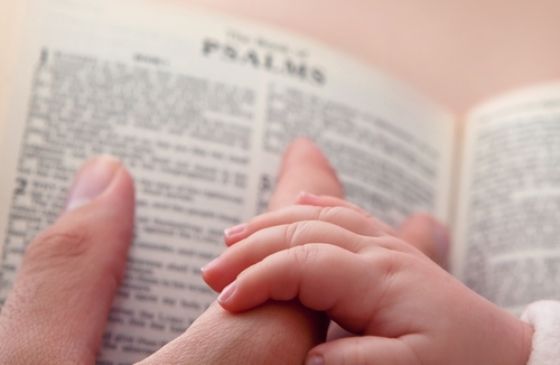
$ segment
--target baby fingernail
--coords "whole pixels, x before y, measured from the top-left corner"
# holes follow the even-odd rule
[[[224,231],[224,235],[228,238],[233,237],[231,236],[237,235],[244,232],[247,228],[248,224],[244,223],[225,229]]]
[[[115,158],[108,156],[101,156],[85,164],[76,176],[67,201],[66,207],[66,211],[70,211],[90,202],[105,191],[109,186],[121,166],[120,162]]]
[[[203,273],[210,270],[216,266],[219,258],[216,258],[214,259],[205,265],[200,269],[202,273]]]
[[[305,364],[308,365],[324,365],[325,363],[323,357],[320,355],[311,355],[307,360]]]
[[[234,283],[229,284],[220,294],[218,297],[218,301],[221,305],[222,304],[226,303],[233,295],[237,288],[236,283],[237,282],[232,282]]]
[[[308,192],[302,191],[298,194],[297,201],[315,201],[321,198],[319,196]]]

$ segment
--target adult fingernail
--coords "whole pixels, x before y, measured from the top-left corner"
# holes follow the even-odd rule
[[[245,223],[244,223],[225,229],[224,232],[224,236],[225,234],[226,238],[230,238],[236,235],[243,233],[246,229],[248,225]]]
[[[67,202],[66,207],[67,212],[78,208],[88,203],[103,193],[110,184],[115,176],[117,171],[121,168],[120,162],[115,158],[108,156],[101,156],[86,163],[78,173],[74,180]]]
[[[218,297],[218,301],[221,305],[222,304],[226,303],[233,295],[237,288],[236,282],[234,282],[230,284],[224,289],[223,290]]]
[[[324,365],[325,363],[323,357],[320,355],[311,355],[307,360],[305,364],[308,365]]]

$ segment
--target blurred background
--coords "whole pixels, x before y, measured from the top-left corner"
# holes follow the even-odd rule
[[[264,22],[292,30],[316,38],[388,72],[456,112],[463,112],[477,102],[513,88],[545,81],[560,80],[560,0],[399,0],[176,0],[190,4]]]

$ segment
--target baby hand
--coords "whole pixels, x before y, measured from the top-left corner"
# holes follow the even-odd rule
[[[501,365],[523,365],[527,362],[531,346],[531,327],[474,293],[411,245],[399,238],[394,230],[346,202],[328,197],[317,197],[312,205],[297,205],[261,215],[229,232],[225,240],[230,246],[221,256],[204,268],[204,277],[211,287],[222,292],[218,300],[225,309],[236,312],[248,310],[269,300],[289,300],[297,298],[305,307],[326,313],[332,320],[355,336],[325,342],[310,351],[307,364],[360,364]]]

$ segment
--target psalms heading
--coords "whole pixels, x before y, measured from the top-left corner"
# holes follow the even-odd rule
[[[316,85],[321,86],[326,83],[326,76],[324,71],[320,68],[315,66],[309,65],[303,56],[298,57],[269,47],[260,47],[256,46],[250,47],[239,45],[234,45],[227,42],[222,42],[212,39],[203,39],[202,52],[205,57],[216,59],[227,62],[231,62],[266,71],[279,75],[283,75]]]

